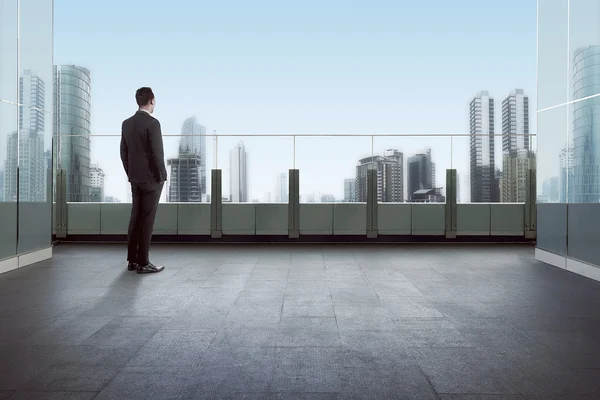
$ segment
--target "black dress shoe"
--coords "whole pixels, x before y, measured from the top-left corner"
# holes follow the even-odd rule
[[[157,266],[151,263],[146,264],[148,265],[138,265],[137,268],[137,272],[138,274],[157,273],[163,271],[165,267],[163,266]]]
[[[130,262],[129,261],[127,269],[130,271],[134,271],[137,270],[138,265],[136,264],[138,263],[134,263]]]

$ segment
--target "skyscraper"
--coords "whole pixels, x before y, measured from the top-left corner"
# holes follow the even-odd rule
[[[356,188],[356,202],[367,202],[367,180],[368,170],[373,169],[377,170],[377,194],[378,202],[404,202],[404,177],[403,154],[395,149],[385,151],[384,156],[375,156],[369,157],[359,160],[359,164],[356,168],[356,178],[355,182]]]
[[[355,202],[356,200],[356,186],[355,182],[356,182],[355,178],[347,178],[345,179],[344,180],[344,202]]]
[[[573,154],[574,160],[572,181],[569,185],[573,192],[573,203],[600,203],[600,125],[596,124],[600,114],[600,98],[595,97],[590,99],[584,100],[572,104],[573,116]],[[581,48],[575,50],[573,64],[573,100],[579,100],[597,93],[600,80],[600,44]]]
[[[495,202],[499,201],[499,194],[498,181],[495,175],[496,168],[495,164],[494,147],[494,100],[487,91],[482,91],[475,96],[470,103],[470,173],[471,195],[471,202]]]
[[[248,202],[248,181],[247,158],[247,154],[243,142],[239,142],[234,148],[230,150],[229,157],[229,166],[230,168],[229,173],[230,177],[229,182],[230,202]]]
[[[412,200],[414,193],[423,189],[433,189],[432,175],[431,154],[429,149],[429,154],[416,154],[413,156],[408,158],[407,163],[407,177],[408,201]]]
[[[288,203],[288,175],[284,173],[279,173],[277,177],[275,188],[275,203]]]
[[[572,203],[574,198],[573,184],[574,182],[574,152],[573,148],[566,148],[561,150],[559,157],[560,166],[559,189],[559,203]]]
[[[436,166],[432,159],[432,155],[431,148],[426,148],[426,155],[431,167],[431,182],[432,188],[436,188]]]
[[[515,89],[503,100],[502,109],[502,139],[503,161],[503,174],[501,182],[501,202],[525,202],[527,193],[527,178],[529,169],[535,169],[535,154],[530,150],[531,144],[529,133],[529,104],[528,97],[522,89]]]
[[[180,143],[177,158],[167,159],[167,164],[170,168],[170,173],[168,197],[168,202],[200,202],[206,194],[206,131],[204,127],[198,124],[194,116],[185,120],[182,127]]]
[[[90,193],[91,103],[91,82],[90,71],[83,67],[72,65],[54,66],[54,112],[53,135],[55,139],[54,164],[66,171],[67,179],[67,202],[87,202],[91,200]]]
[[[19,130],[8,135],[5,165],[4,188],[4,201],[42,202],[46,201],[47,163],[44,156],[44,140],[45,114],[43,110],[45,106],[45,82],[30,70],[25,70],[19,80],[19,103],[26,105],[19,108]]]
[[[98,164],[93,164],[90,169],[90,193],[92,202],[105,202],[105,175],[103,171]]]

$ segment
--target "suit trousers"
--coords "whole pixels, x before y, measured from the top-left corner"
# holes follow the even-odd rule
[[[158,206],[164,183],[131,183],[132,195],[132,209],[128,232],[128,261],[134,263],[141,265],[147,265],[149,262],[149,251],[156,213]]]

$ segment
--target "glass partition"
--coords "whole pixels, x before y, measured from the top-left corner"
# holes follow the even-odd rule
[[[294,136],[262,135],[245,135],[233,136],[225,135],[218,137],[215,164],[222,172],[222,194],[224,202],[245,203],[250,202],[259,203],[288,203],[288,182],[289,170],[294,167]],[[302,171],[300,177],[302,183]]]
[[[373,140],[372,136],[333,135],[329,136],[297,136],[295,147],[295,166],[299,171],[300,203],[361,202],[366,202],[366,170],[370,168],[371,159],[373,155]]]

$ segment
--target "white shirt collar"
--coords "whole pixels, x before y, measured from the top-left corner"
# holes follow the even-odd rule
[[[142,111],[147,113],[152,116],[152,115],[148,110],[144,109],[141,109],[140,107],[139,111]]]

